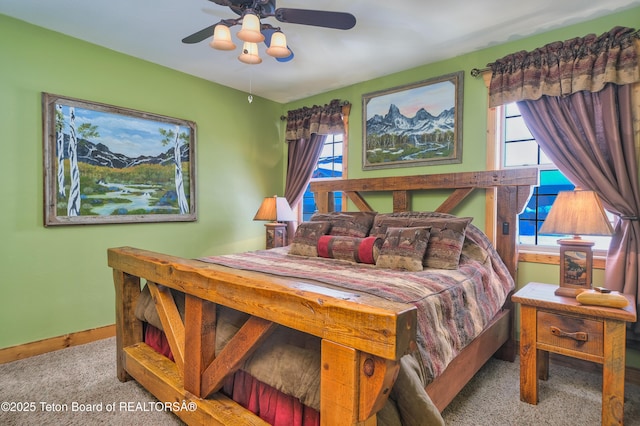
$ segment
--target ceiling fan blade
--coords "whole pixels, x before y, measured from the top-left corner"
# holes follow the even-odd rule
[[[217,24],[214,24],[186,37],[182,39],[182,42],[186,44],[191,44],[198,43],[208,38],[213,36],[214,29]]]
[[[270,47],[271,39],[271,37],[276,30],[277,29],[271,28],[265,28],[261,30],[261,32],[265,37],[264,44],[268,47],[266,48]],[[274,58],[279,62],[287,62],[292,60],[294,56],[294,54],[290,47],[287,45],[288,50],[289,48],[290,55],[286,57],[282,58]]]
[[[350,13],[327,11],[303,9],[284,8],[280,8],[275,11],[275,16],[278,21],[286,23],[300,24],[323,27],[337,29],[347,30],[353,28],[356,23],[356,18]]]

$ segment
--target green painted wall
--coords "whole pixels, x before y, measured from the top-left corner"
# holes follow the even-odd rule
[[[284,151],[280,117],[283,105],[257,97],[249,105],[246,94],[0,15],[0,183],[0,239],[0,348],[102,326],[114,323],[114,293],[111,271],[107,266],[106,251],[108,247],[127,245],[189,257],[261,248],[264,244],[264,225],[251,220],[263,197],[282,192]],[[43,196],[41,91],[191,120],[197,122],[197,222],[177,223],[43,227]]]

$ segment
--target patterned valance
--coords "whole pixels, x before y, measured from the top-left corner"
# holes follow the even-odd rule
[[[296,110],[288,111],[286,131],[286,137],[287,143],[301,139],[308,139],[312,133],[325,134],[344,133],[344,125],[342,111],[344,104],[335,98],[329,104],[322,106],[304,107]]]
[[[614,83],[620,85],[629,84],[640,80],[637,49],[635,42],[639,37],[637,31],[631,28],[617,27],[599,36],[590,35],[561,42],[554,42],[529,52],[523,51],[511,54],[488,65],[492,72],[490,87],[490,107],[522,100],[535,100],[544,95],[553,96],[562,96],[581,91],[599,92],[607,83]]]

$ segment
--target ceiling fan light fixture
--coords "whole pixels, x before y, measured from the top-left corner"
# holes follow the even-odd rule
[[[214,33],[213,37],[210,43],[211,47],[218,50],[234,50],[236,47],[235,43],[232,41],[229,27],[223,24],[219,24],[215,26]]]
[[[290,56],[291,52],[287,46],[287,42],[285,34],[280,31],[275,31],[271,37],[270,46],[266,49],[266,53],[271,56],[277,58],[284,58]]]
[[[250,42],[245,42],[243,45],[242,51],[238,58],[242,62],[248,64],[258,64],[262,62],[262,60],[259,55],[258,50],[258,44]]]
[[[255,43],[250,49],[246,44],[239,58],[243,63],[254,64],[261,63],[255,44],[263,42],[267,45],[267,53],[279,62],[290,62],[294,57],[293,51],[288,47],[285,35],[277,28],[268,23],[262,23],[261,19],[275,18],[277,21],[290,24],[300,24],[334,29],[347,30],[353,28],[356,23],[356,18],[350,13],[321,10],[289,8],[276,8],[276,0],[209,0],[219,5],[228,7],[239,17],[232,19],[223,19],[216,24],[211,25],[182,39],[182,43],[189,44],[198,43],[210,37],[213,29],[214,36],[209,45],[217,50],[235,50],[235,45],[232,40],[229,28],[238,25],[242,27],[236,34],[238,39],[246,43]]]
[[[237,37],[241,40],[246,42],[257,43],[264,41],[265,37],[261,32],[261,24],[259,19],[257,15],[252,12],[249,12],[244,14],[242,21],[242,25],[241,30],[237,33]]]

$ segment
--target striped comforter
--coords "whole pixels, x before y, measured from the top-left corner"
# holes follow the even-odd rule
[[[427,383],[439,375],[464,347],[478,335],[501,308],[510,292],[514,287],[514,282],[506,267],[484,234],[471,224],[467,230],[459,270],[442,270],[428,269],[418,272],[407,272],[377,268],[373,265],[358,264],[332,259],[288,255],[288,247],[236,254],[207,257],[198,260],[239,269],[257,271],[276,275],[313,281],[373,295],[394,301],[413,304],[418,308],[418,332],[417,341]]]

